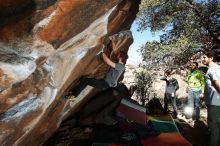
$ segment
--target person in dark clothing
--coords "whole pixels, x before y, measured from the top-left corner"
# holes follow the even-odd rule
[[[167,113],[168,108],[168,104],[171,102],[173,109],[173,116],[176,117],[177,115],[176,97],[176,92],[179,88],[179,85],[177,80],[176,79],[171,77],[171,70],[166,70],[164,74],[164,77],[160,80],[166,81],[166,85],[164,99],[164,113]]]
[[[126,60],[128,57],[126,53],[121,51],[117,58],[118,60],[118,62],[116,63],[110,60],[104,52],[101,52],[100,54],[105,63],[111,67],[108,73],[107,73],[105,78],[103,79],[87,78],[83,77],[81,78],[79,83],[71,92],[72,96],[68,96],[71,97],[68,99],[72,100],[76,100],[75,99],[86,86],[89,85],[99,90],[103,90],[103,91],[109,88],[113,88],[117,86],[117,83],[119,78],[125,70],[125,66]]]

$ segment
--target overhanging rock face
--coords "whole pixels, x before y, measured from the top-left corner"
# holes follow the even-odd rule
[[[113,60],[120,50],[127,51],[133,40],[131,32],[129,30],[132,23],[136,16],[140,0],[37,0],[1,0],[0,3],[0,98],[0,145],[5,146],[41,146],[56,130],[62,121],[79,110],[94,94],[93,88],[87,87],[75,102],[71,103],[63,97],[66,92],[75,85],[81,76],[100,78],[104,77],[109,68],[101,60],[96,57],[97,53],[104,48],[107,55]],[[114,43],[116,47],[112,47]]]

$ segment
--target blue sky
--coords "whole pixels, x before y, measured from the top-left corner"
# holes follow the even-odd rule
[[[141,56],[139,52],[137,52],[141,45],[148,41],[152,41],[155,40],[159,41],[159,35],[163,33],[159,32],[154,33],[154,35],[151,33],[149,29],[143,32],[137,32],[137,29],[138,27],[135,21],[132,25],[131,29],[134,40],[133,44],[130,47],[128,53],[129,56],[128,61],[127,63],[130,64],[130,63],[135,64],[139,64],[141,61]]]

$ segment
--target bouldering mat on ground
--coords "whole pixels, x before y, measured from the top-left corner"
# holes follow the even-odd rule
[[[142,138],[141,142],[143,146],[192,146],[185,138],[180,135],[182,134],[176,133],[161,133],[157,136],[155,136],[146,138]]]
[[[145,115],[148,117],[145,119],[150,120],[154,120],[167,121],[174,121],[171,115],[169,114],[165,114],[161,115]]]
[[[150,124],[152,124],[154,128],[157,132],[179,132],[179,131],[175,123],[175,122],[170,115],[159,115],[161,116],[155,115],[157,116],[147,116],[148,121],[147,122],[147,127]]]
[[[116,113],[118,117],[123,118],[128,120],[133,121],[139,124],[144,125],[145,125],[146,121],[146,108],[142,106],[127,99],[122,98],[121,102],[117,109]]]

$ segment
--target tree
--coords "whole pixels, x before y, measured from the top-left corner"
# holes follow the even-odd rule
[[[191,57],[193,53],[194,55],[198,50],[199,52],[199,46],[189,41],[186,37],[182,36],[174,43],[168,44],[164,44],[156,41],[150,42],[146,42],[146,44],[141,46],[140,51],[142,55],[142,59],[150,65],[150,64],[153,65],[160,64],[158,65],[164,64],[168,66],[185,64]]]
[[[148,42],[139,49],[141,53],[144,61],[150,61],[158,63],[164,63],[164,56],[172,56],[175,64],[181,64],[187,62],[190,57],[197,52],[202,50],[206,50],[212,48],[219,48],[220,44],[220,0],[142,0],[138,17],[137,22],[139,26],[138,30],[142,31],[150,28],[152,32],[164,31],[164,34],[160,36],[160,42]]]
[[[139,72],[135,72],[135,82],[137,86],[137,88],[136,92],[138,100],[142,102],[140,103],[143,105],[145,105],[146,101],[149,100],[150,96],[152,92],[151,93],[152,89],[152,84],[154,79],[152,75],[145,69],[140,70]]]

